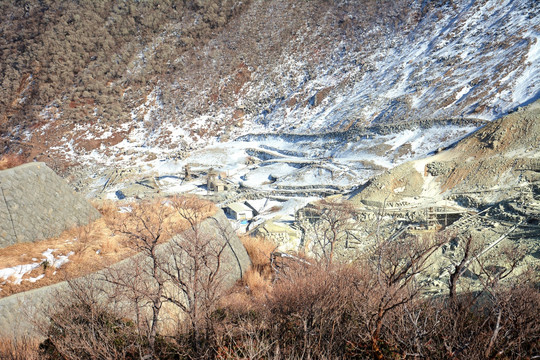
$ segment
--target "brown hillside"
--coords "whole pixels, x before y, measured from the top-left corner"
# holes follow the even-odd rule
[[[461,141],[453,148],[424,159],[403,164],[377,177],[359,194],[355,196],[354,201],[370,200],[375,201],[400,201],[407,198],[419,197],[431,200],[461,193],[486,192],[494,200],[495,192],[500,192],[502,197],[506,193],[505,189],[516,187],[524,182],[533,183],[540,181],[539,171],[540,167],[540,100],[532,104],[498,120],[490,123]],[[406,188],[395,190],[404,184]]]

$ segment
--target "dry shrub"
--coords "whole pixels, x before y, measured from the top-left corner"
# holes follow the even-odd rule
[[[228,312],[236,314],[240,314],[253,309],[255,305],[252,297],[248,293],[238,288],[229,294],[225,295],[222,299],[220,299],[219,305]]]
[[[50,319],[50,324],[42,329],[47,338],[40,346],[42,350],[43,359],[133,359],[142,357],[139,350],[142,343],[135,330],[135,325],[132,320],[125,319],[116,304],[103,301],[103,296],[100,289],[85,281],[71,281],[68,289],[48,310],[48,315]]]
[[[5,268],[12,267],[17,265],[29,263],[33,257],[39,258],[42,252],[46,250],[49,244],[47,241],[42,243],[22,243],[16,244],[0,249],[0,263],[4,269]]]
[[[40,359],[39,352],[39,342],[35,339],[27,337],[23,337],[19,338],[0,338],[0,359],[5,360],[36,360]]]
[[[266,278],[271,276],[272,271],[270,261],[272,252],[274,252],[278,247],[271,241],[263,237],[252,237],[247,235],[240,238],[251,260],[253,268]]]
[[[243,286],[240,292],[245,292],[245,295],[261,300],[271,292],[273,273],[271,262],[271,255],[276,249],[275,244],[263,237],[252,237],[247,235],[240,238],[250,258],[252,265],[244,274],[242,280],[242,284]]]
[[[106,266],[120,261],[133,254],[132,250],[121,243],[121,238],[113,232],[107,224],[107,218],[105,217],[87,225],[72,229],[67,231],[68,237],[72,239],[69,249],[75,253],[70,258],[70,262],[65,265],[65,271],[74,276],[80,276],[97,270]]]
[[[124,249],[124,247],[120,242],[119,237],[115,236],[116,237],[111,237],[104,239],[101,244],[101,249],[103,253],[104,254],[110,257],[114,257],[121,256],[122,253]]]
[[[91,203],[101,214],[104,218],[112,218],[119,211],[119,207],[118,203],[116,203],[110,200],[104,200],[102,201],[91,201]]]
[[[490,289],[492,293],[483,294],[464,292],[455,299],[450,301],[446,298],[437,298],[419,299],[408,306],[399,308],[393,315],[393,321],[388,322],[387,342],[392,344],[396,353],[415,352],[419,357],[433,359],[442,358],[485,359],[525,359],[534,354],[538,354],[540,350],[540,325],[537,320],[540,313],[540,292],[536,289],[521,285],[514,288]]]
[[[0,249],[0,260],[1,268],[13,267],[17,265],[27,264],[35,262],[41,262],[43,258],[42,253],[49,249],[56,249],[55,254],[61,253],[62,254],[66,254],[72,251],[73,243],[69,240],[73,239],[67,235],[67,232],[58,237],[32,243],[19,243]],[[38,259],[35,261],[31,259]]]
[[[346,358],[366,359],[407,358],[413,353],[418,358],[434,359],[445,358],[479,359],[484,358],[502,358],[506,359],[529,358],[540,350],[540,326],[537,320],[540,313],[540,291],[525,284],[514,287],[503,287],[481,294],[464,291],[454,303],[443,297],[425,298],[416,293],[412,300],[395,304],[388,311],[381,324],[381,332],[376,344],[372,344],[372,335],[377,322],[377,312],[383,309],[380,305],[380,294],[373,287],[373,276],[370,272],[348,265],[308,265],[300,262],[289,266],[273,285],[272,291],[260,298],[250,297],[245,294],[230,296],[221,313],[221,327],[216,326],[216,342],[226,358],[247,357],[260,351],[256,358],[309,358],[313,359]],[[382,300],[391,301],[390,294]]]
[[[26,162],[24,157],[21,155],[10,153],[8,154],[2,155],[0,158],[0,170],[4,170],[12,168],[23,164]]]
[[[129,234],[136,235],[147,231],[160,229],[161,234],[159,244],[168,240],[173,236],[187,229],[191,226],[190,221],[198,223],[215,214],[217,209],[213,203],[199,198],[195,196],[181,196],[170,199],[154,199],[149,201],[135,202],[124,204],[122,213],[118,211],[118,206],[115,211],[113,206],[109,203],[104,203],[99,209],[109,229],[125,236],[125,242],[130,237]],[[125,246],[130,245],[127,241]]]
[[[107,230],[102,221],[93,221],[91,223],[71,229],[67,230],[66,235],[72,239],[72,250],[77,254],[82,254],[87,250],[95,243],[104,238],[108,235]]]
[[[353,332],[351,329],[356,326],[353,303],[358,296],[358,289],[353,284],[358,283],[361,275],[355,268],[348,266],[340,266],[332,267],[299,263],[294,266],[290,266],[285,277],[275,283],[271,298],[267,300],[265,308],[269,311],[273,339],[280,341],[284,357],[301,355],[302,358],[327,358],[342,357]]]
[[[243,278],[243,282],[247,287],[248,293],[256,298],[262,298],[270,293],[271,289],[271,281],[268,277],[264,277],[261,273],[257,271],[250,267],[244,274]]]
[[[435,359],[530,358],[540,351],[540,327],[538,323],[540,296],[538,289],[525,286],[495,289],[483,295],[464,293],[452,304],[444,297],[430,298],[416,297],[409,302],[398,304],[390,310],[382,325],[380,340],[376,352],[370,341],[376,317],[369,308],[378,304],[380,294],[370,292],[371,275],[354,265],[305,263],[299,260],[291,263],[272,286],[272,291],[258,298],[240,290],[221,299],[220,306],[212,314],[206,336],[198,342],[191,342],[192,336],[188,327],[166,342],[156,341],[156,358],[169,358],[165,354],[182,354],[181,358],[225,358],[322,359],[409,358],[411,353],[416,358]],[[125,308],[113,308],[114,301],[108,301],[106,308],[98,300],[103,298],[90,293],[91,286],[83,285],[75,292],[62,297],[63,307],[55,307],[54,322],[48,339],[49,349],[78,356],[92,353],[98,358],[108,358],[103,354],[113,354],[120,357],[133,354],[149,345],[141,338],[134,335],[145,331],[135,323],[126,321]],[[257,285],[262,277],[255,270],[246,273],[245,281]],[[59,327],[67,331],[58,332]]]
[[[223,358],[271,358],[280,359],[309,358],[313,359],[346,358],[347,341],[353,339],[355,320],[353,304],[357,290],[353,285],[361,274],[351,267],[329,267],[316,264],[310,265],[301,261],[289,263],[286,270],[272,286],[272,291],[265,290],[264,296],[257,297],[240,294],[230,295],[221,312],[222,320],[217,329],[215,337],[216,347]],[[244,281],[248,283],[260,284],[260,275],[254,271],[245,273]]]

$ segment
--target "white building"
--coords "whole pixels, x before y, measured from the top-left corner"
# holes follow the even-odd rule
[[[249,207],[242,203],[236,202],[237,203],[232,203],[228,205],[225,209],[225,213],[229,216],[236,220],[248,220],[252,218],[253,218],[253,211]]]

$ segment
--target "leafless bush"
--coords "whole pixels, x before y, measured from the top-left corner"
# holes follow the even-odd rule
[[[301,228],[304,235],[304,247],[314,253],[319,259],[323,259],[328,263],[332,263],[338,249],[348,246],[348,242],[356,228],[355,220],[356,210],[352,203],[345,200],[329,199],[323,199],[310,211],[308,218],[302,218],[300,222]]]
[[[209,316],[217,304],[223,289],[223,254],[230,245],[230,240],[233,235],[227,227],[214,218],[213,228],[215,232],[209,231],[209,225],[203,225],[203,220],[215,210],[212,204],[194,197],[179,197],[159,205],[148,207],[144,206],[132,207],[131,211],[123,215],[124,222],[114,222],[120,225],[116,230],[125,235],[128,241],[139,253],[127,267],[118,267],[110,269],[104,279],[113,287],[112,294],[129,302],[136,315],[137,328],[147,339],[151,356],[156,356],[158,349],[158,331],[168,327],[167,333],[172,334],[178,331],[189,332],[193,348],[198,350],[208,337],[212,328]],[[166,314],[170,321],[166,325],[163,319]]]
[[[291,272],[290,276],[286,279],[276,283],[271,296],[266,303],[271,331],[274,341],[279,340],[282,355],[286,357],[291,356],[298,356],[302,358],[317,358],[332,357],[346,349],[348,336],[354,323],[349,321],[353,315],[354,308],[352,305],[357,294],[353,285],[359,281],[360,273],[351,267],[343,267],[329,268],[325,266],[298,264]]]
[[[539,291],[524,284],[516,288],[508,288],[499,293],[496,303],[484,294],[472,293],[463,293],[451,300],[447,298],[427,299],[419,299],[403,308],[402,311],[396,312],[393,322],[389,323],[393,344],[400,355],[415,356],[419,358],[434,358],[467,359],[496,358],[521,359],[539,353],[540,328],[535,320],[540,312]]]
[[[24,337],[19,338],[0,338],[0,359],[9,360],[37,360],[40,358],[38,348],[40,342],[35,339]]]
[[[150,216],[163,219],[159,212],[147,213],[131,212],[134,223],[128,228],[140,230],[129,235],[141,252],[140,259],[128,267],[108,274],[107,283],[112,286],[99,290],[78,286],[52,313],[45,349],[69,358],[103,358],[143,356],[158,358],[270,358],[279,359],[376,358],[446,358],[450,359],[505,358],[528,358],[540,352],[540,327],[537,320],[540,313],[540,293],[525,276],[508,282],[507,275],[515,263],[507,260],[505,270],[492,271],[491,264],[478,260],[484,287],[473,292],[462,289],[451,296],[427,297],[417,278],[430,264],[438,249],[452,238],[452,234],[443,233],[430,237],[377,238],[355,261],[345,264],[339,262],[291,257],[273,283],[263,276],[268,266],[265,251],[271,251],[267,243],[252,239],[245,240],[256,265],[261,265],[246,273],[243,283],[225,297],[221,271],[230,233],[218,223],[214,235],[207,232],[201,220],[206,205],[191,198],[172,200],[166,212],[173,211],[189,224],[188,230],[160,248],[156,245],[161,235],[170,230],[162,221],[148,221]],[[176,326],[170,331],[163,326],[162,315],[168,305],[176,309]],[[518,257],[514,250],[507,250],[517,262]],[[99,302],[107,298],[107,307]],[[264,256],[256,251],[259,244]]]
[[[89,282],[81,281],[72,281],[70,285],[69,291],[61,296],[48,310],[50,322],[43,330],[47,338],[40,347],[44,358],[51,359],[106,359],[133,358],[140,352],[140,348],[143,343],[138,336],[136,327],[132,321],[127,319],[121,309],[115,306],[114,302],[108,303],[100,290]]]

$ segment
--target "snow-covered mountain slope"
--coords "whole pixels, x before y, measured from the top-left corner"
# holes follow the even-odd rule
[[[245,12],[202,48],[183,55],[174,61],[186,65],[176,78],[163,78],[145,97],[145,101],[132,110],[133,122],[122,127],[123,137],[134,140],[144,134],[144,148],[184,150],[250,133],[276,133],[313,134],[362,128],[377,124],[407,124],[420,120],[459,118],[492,120],[540,96],[540,4],[529,0],[460,0],[442,3],[411,1],[407,10],[399,8],[401,18],[396,26],[375,23],[367,25],[361,22],[361,6],[352,4],[328,5],[317,13],[313,22],[302,23],[307,6],[274,1],[252,2]],[[79,137],[90,130],[85,126],[71,129],[60,142],[74,140],[74,150],[83,153],[93,146],[77,147]],[[180,31],[173,27],[156,38],[156,45],[147,47],[148,57],[157,45]],[[112,132],[97,132],[97,145],[106,144],[116,135]],[[268,32],[279,26],[276,39],[270,38]]]
[[[306,83],[300,90],[292,89],[282,101],[276,101],[270,111],[253,116],[254,123],[279,131],[312,132],[343,129],[350,125],[363,125],[420,119],[464,117],[491,120],[520,105],[540,96],[540,19],[538,1],[459,1],[432,11],[411,29],[384,39],[366,51],[344,41],[334,49],[335,62]],[[303,64],[286,56],[280,61],[289,73],[300,73]],[[270,86],[266,80],[255,78],[246,98],[262,92]],[[288,106],[287,101],[295,96],[308,101],[300,105]]]
[[[103,169],[110,165],[125,166],[173,157],[186,159],[194,150],[239,139],[241,144],[249,134],[266,134],[285,143],[282,150],[305,152],[302,143],[291,136],[331,134],[330,148],[319,157],[331,156],[359,160],[377,158],[376,162],[387,168],[451,143],[488,121],[498,118],[516,107],[532,102],[540,96],[540,3],[534,0],[372,1],[296,1],[270,0],[248,2],[205,42],[178,53],[174,46],[183,33],[185,24],[171,22],[148,43],[131,45],[138,49],[126,72],[110,80],[109,86],[124,89],[120,99],[131,108],[131,120],[126,122],[110,121],[88,100],[87,121],[73,123],[60,107],[50,106],[43,109],[40,122],[20,133],[18,139],[33,145],[31,155],[39,160],[96,165]],[[148,76],[145,66],[156,58],[166,60],[166,72]],[[394,147],[385,136],[406,137],[409,130],[416,138]],[[144,86],[135,87],[136,74],[153,79]],[[308,157],[318,157],[311,150],[306,152]]]

